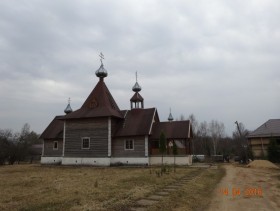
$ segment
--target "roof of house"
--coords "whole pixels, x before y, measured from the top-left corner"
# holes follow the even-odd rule
[[[248,135],[247,138],[262,137],[275,137],[279,136],[280,138],[280,119],[271,119],[269,120],[255,130]]]
[[[63,138],[63,128],[64,122],[60,120],[59,119],[64,116],[56,116],[44,131],[41,135],[40,138],[46,139],[50,139]]]
[[[84,103],[81,108],[62,117],[61,119],[70,119],[85,118],[100,117],[111,116],[120,118],[124,118],[119,108],[111,94],[102,78],[97,84]]]
[[[184,139],[193,137],[192,130],[189,119],[186,121],[182,121],[162,122],[155,122],[153,126],[152,134],[151,139],[159,139],[161,132],[164,132],[166,138],[169,139]]]
[[[119,125],[119,129],[118,127],[114,136],[116,137],[131,136],[146,135],[150,135],[153,121],[159,121],[159,120],[156,108],[149,108],[145,109],[135,109],[122,111],[125,115],[125,119]]]

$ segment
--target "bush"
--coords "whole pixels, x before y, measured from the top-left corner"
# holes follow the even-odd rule
[[[268,160],[272,162],[276,162],[280,163],[280,140],[272,139],[271,139],[269,144],[268,147]]]

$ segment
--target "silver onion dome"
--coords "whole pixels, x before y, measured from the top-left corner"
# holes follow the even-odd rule
[[[68,104],[64,111],[65,114],[68,114],[72,112],[72,109],[70,105],[70,99],[68,103]]]
[[[170,112],[168,119],[168,121],[173,121],[173,117],[171,113]]]
[[[136,82],[132,89],[134,92],[140,92],[141,90],[141,86],[137,83],[139,82]]]
[[[170,122],[174,120],[171,112],[171,107],[170,109],[170,113],[168,118],[168,122],[169,120]]]
[[[95,72],[96,76],[100,78],[104,78],[107,77],[108,74],[106,68],[105,70],[104,66],[102,62],[101,65],[97,71]]]

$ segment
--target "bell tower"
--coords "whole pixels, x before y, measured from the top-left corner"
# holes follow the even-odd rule
[[[132,91],[136,92],[135,93],[131,99],[130,98],[131,105],[131,109],[143,109],[144,107],[144,101],[143,97],[138,93],[141,91],[141,86],[138,84],[137,73],[136,71],[136,82],[134,86],[132,87]]]

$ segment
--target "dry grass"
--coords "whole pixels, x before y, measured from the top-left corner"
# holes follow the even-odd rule
[[[28,165],[16,165],[12,166],[0,166],[0,210],[124,210],[132,205],[136,200],[145,196],[166,185],[171,183],[183,176],[199,170],[191,168],[178,168],[176,173],[170,172],[160,177],[156,175],[155,171],[160,169],[140,168],[112,168],[74,167],[52,166]]]
[[[172,210],[177,211],[205,210],[209,204],[211,200],[211,196],[216,186],[225,174],[225,168],[219,168],[217,169],[208,169],[203,171],[201,175],[194,180],[177,191],[172,193],[168,198],[163,200],[162,202],[150,207],[148,210],[151,211],[155,211],[159,210],[164,211],[168,211]]]
[[[278,179],[278,184],[275,186],[280,189],[280,174],[276,175],[278,176],[274,176]]]

